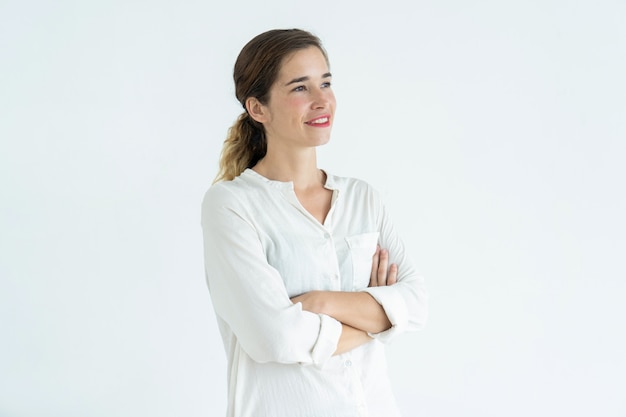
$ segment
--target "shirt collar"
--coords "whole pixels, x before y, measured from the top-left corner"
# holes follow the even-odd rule
[[[293,182],[290,181],[286,182],[268,179],[250,168],[248,168],[242,172],[241,176],[247,179],[250,179],[257,182],[261,182],[266,184],[272,187],[283,190],[287,189],[289,190],[293,190]],[[334,175],[330,174],[325,170],[321,170],[326,174],[326,181],[324,187],[330,190],[338,190],[336,179]]]

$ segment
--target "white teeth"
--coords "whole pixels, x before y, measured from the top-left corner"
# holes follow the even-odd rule
[[[309,123],[312,124],[320,124],[328,122],[328,118],[327,117],[323,118],[317,119]]]

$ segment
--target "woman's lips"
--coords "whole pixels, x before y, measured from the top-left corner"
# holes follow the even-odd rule
[[[330,125],[330,116],[326,115],[327,116],[322,116],[311,120],[304,123],[310,126],[319,127],[326,127]]]

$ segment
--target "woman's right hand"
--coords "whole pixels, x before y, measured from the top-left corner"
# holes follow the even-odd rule
[[[371,273],[369,287],[384,286],[394,285],[397,281],[398,268],[396,264],[389,265],[389,254],[386,249],[382,249],[377,245],[376,251],[373,256]]]

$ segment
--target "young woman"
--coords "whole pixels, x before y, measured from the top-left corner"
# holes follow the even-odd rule
[[[236,95],[244,109],[225,140],[216,181],[207,191],[202,204],[202,216],[206,277],[228,360],[228,417],[345,417],[350,416],[391,417],[399,415],[387,375],[384,344],[400,333],[422,328],[427,318],[427,296],[423,283],[392,224],[378,193],[362,180],[336,176],[317,168],[316,147],[328,143],[336,110],[327,55],[317,37],[301,29],[270,30],[253,38],[240,52],[234,68]]]

